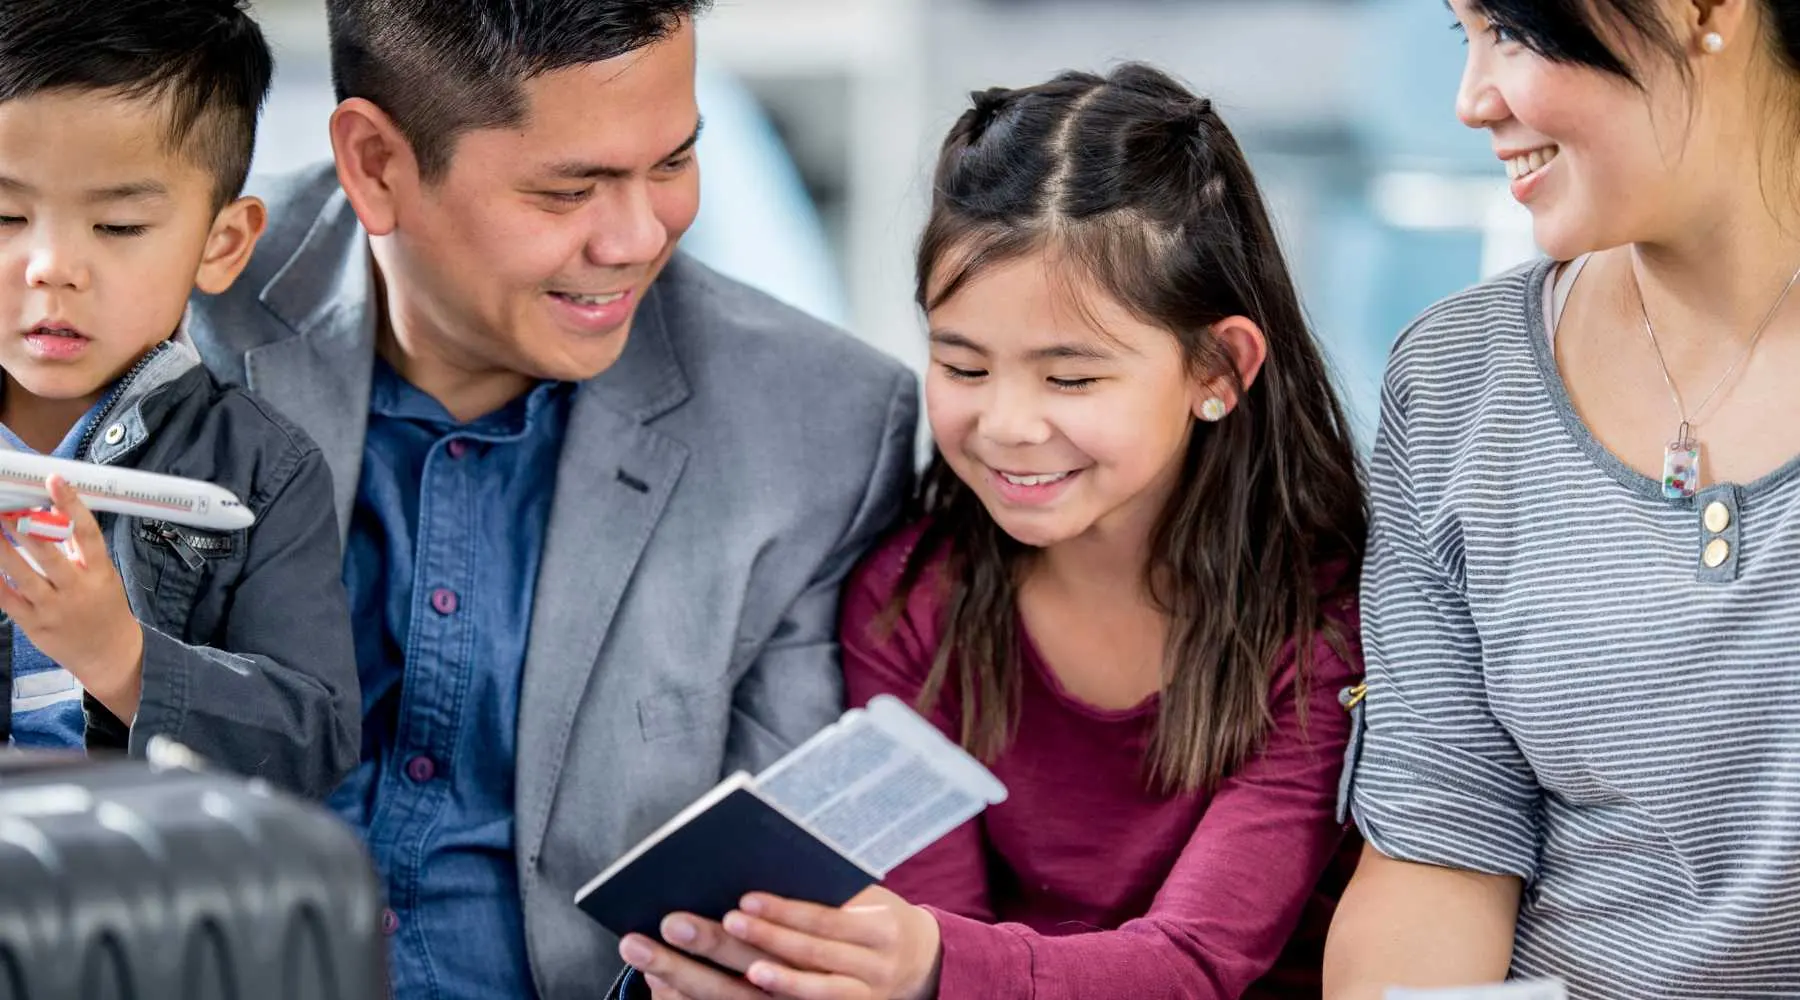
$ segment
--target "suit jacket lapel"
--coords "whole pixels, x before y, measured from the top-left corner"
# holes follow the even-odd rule
[[[650,419],[685,400],[688,389],[666,334],[659,297],[654,292],[639,310],[625,353],[611,369],[580,387],[569,417],[538,576],[522,684],[515,778],[517,847],[522,858],[535,856],[542,842],[572,728],[608,632],[634,572],[682,472],[689,452],[684,444],[646,425]]]
[[[329,200],[294,255],[261,292],[263,304],[300,334],[249,351],[246,357],[248,386],[309,433],[323,452],[334,479],[334,497],[341,542],[346,539],[359,479],[374,358],[374,293],[366,236],[341,190]]]

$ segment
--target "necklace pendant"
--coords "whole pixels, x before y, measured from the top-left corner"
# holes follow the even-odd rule
[[[1683,432],[1679,439],[1666,445],[1663,467],[1663,493],[1666,498],[1673,499],[1691,498],[1697,494],[1699,485],[1701,451],[1698,443]]]

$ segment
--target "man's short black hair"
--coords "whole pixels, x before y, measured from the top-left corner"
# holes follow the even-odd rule
[[[571,66],[611,59],[660,41],[710,6],[710,0],[327,0],[333,76],[338,101],[358,96],[380,106],[407,138],[426,180],[439,179],[449,165],[456,139],[467,131],[520,124],[525,114],[522,82],[538,75]]]
[[[114,91],[125,97],[161,100],[167,105],[170,149],[186,153],[215,175],[215,204],[221,206],[241,193],[252,162],[257,119],[271,82],[274,64],[267,42],[241,0],[0,0],[0,102],[24,99],[49,91]]]

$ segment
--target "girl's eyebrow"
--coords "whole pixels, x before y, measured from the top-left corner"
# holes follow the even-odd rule
[[[1026,356],[1032,360],[1081,360],[1104,361],[1114,359],[1115,354],[1093,344],[1066,342],[1033,349]],[[931,331],[930,338],[932,343],[943,346],[965,349],[984,356],[991,354],[985,347],[965,335],[952,331],[939,329]]]

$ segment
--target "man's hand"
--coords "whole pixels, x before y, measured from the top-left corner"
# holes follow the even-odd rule
[[[737,976],[729,975],[687,956],[694,955],[740,973],[767,956],[725,933],[718,923],[685,914],[673,914],[665,918],[660,929],[663,938],[682,950],[636,935],[629,935],[620,943],[621,958],[644,974],[656,1000],[769,1000],[770,995]]]
[[[25,536],[15,540],[41,569],[35,569],[13,545],[0,542],[0,609],[13,619],[44,655],[56,662],[117,717],[128,724],[136,717],[142,688],[143,631],[130,609],[122,582],[107,551],[98,523],[66,481],[53,475],[48,485],[56,511],[70,518],[72,534],[66,546]]]

